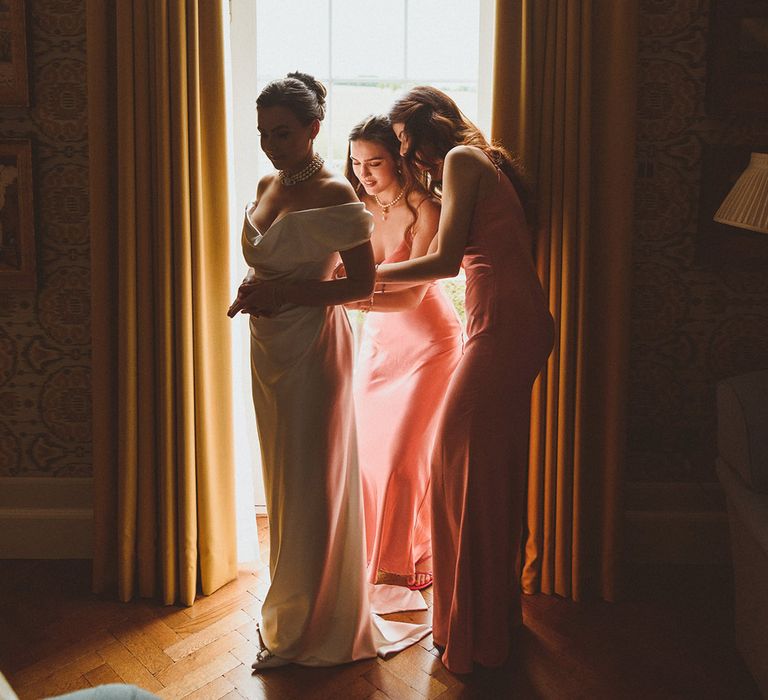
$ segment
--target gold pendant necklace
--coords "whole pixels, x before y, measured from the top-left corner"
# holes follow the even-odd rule
[[[382,203],[376,194],[373,195],[376,202],[381,209],[382,212],[381,215],[382,220],[386,220],[387,215],[390,208],[396,205],[404,195],[404,188],[402,188],[399,194],[390,202],[386,204]]]

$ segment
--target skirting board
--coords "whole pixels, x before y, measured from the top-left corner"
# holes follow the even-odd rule
[[[627,484],[624,539],[626,560],[633,562],[702,564],[730,562],[728,523],[719,484],[656,484]],[[54,478],[0,477],[0,559],[20,558],[27,559],[92,558],[93,523],[92,496],[92,480],[87,478]]]
[[[0,559],[92,559],[93,522],[92,494],[92,478],[1,477],[0,482]]]
[[[625,490],[626,498],[624,541],[625,560],[632,563],[669,564],[728,564],[731,560],[729,531],[722,490],[719,483],[628,483]]]

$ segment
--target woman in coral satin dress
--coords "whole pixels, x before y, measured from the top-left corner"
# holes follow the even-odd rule
[[[452,303],[440,285],[432,282],[408,287],[390,284],[390,290],[379,288],[370,299],[346,306],[371,312],[365,320],[355,373],[354,392],[360,463],[364,497],[369,580],[373,583],[393,583],[415,589],[427,588],[432,580],[431,511],[429,494],[430,460],[438,417],[449,381],[462,352],[462,327]],[[386,116],[372,116],[352,128],[346,175],[375,221],[371,240],[376,262],[397,262],[425,255],[436,233],[439,215],[439,203],[406,171],[402,172],[398,141]]]
[[[372,613],[424,607],[420,595],[393,585],[386,600],[374,600],[366,572],[361,483],[359,478],[352,394],[352,333],[342,303],[369,296],[373,288],[374,265],[370,243],[371,217],[344,178],[329,171],[312,148],[324,114],[325,87],[309,75],[294,73],[265,87],[256,103],[262,148],[278,170],[260,180],[256,200],[246,209],[242,244],[249,271],[229,314],[250,313],[252,388],[262,455],[270,530],[270,585],[263,603],[259,631],[263,646],[252,667],[258,671],[290,663],[315,666],[339,664],[403,649],[429,632],[429,626],[387,621]],[[330,279],[340,255],[347,269],[347,279]]]
[[[437,235],[428,253],[419,259],[379,266],[378,280],[415,282],[454,276],[463,264],[466,275],[467,340],[464,354],[451,381],[439,426],[432,466],[434,587],[433,632],[445,666],[456,673],[470,673],[475,663],[488,667],[502,666],[509,654],[512,629],[522,624],[518,567],[527,465],[530,399],[533,381],[541,370],[553,346],[553,321],[533,264],[531,235],[521,199],[523,189],[509,154],[489,143],[447,95],[432,87],[416,87],[397,102],[389,113],[406,162],[425,174],[433,189],[442,189],[442,211]]]

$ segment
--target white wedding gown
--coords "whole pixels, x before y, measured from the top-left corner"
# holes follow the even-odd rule
[[[389,622],[372,613],[426,608],[420,594],[401,587],[367,584],[361,486],[358,464],[352,392],[353,341],[347,314],[341,306],[288,306],[272,318],[250,318],[253,397],[263,460],[266,497],[270,529],[270,586],[262,608],[261,633],[265,646],[277,656],[310,666],[333,665],[403,650],[429,633],[430,625]],[[328,280],[338,260],[338,252],[358,246],[370,238],[371,216],[360,202],[288,213],[262,234],[251,223],[247,209],[242,241],[245,258],[258,279]]]

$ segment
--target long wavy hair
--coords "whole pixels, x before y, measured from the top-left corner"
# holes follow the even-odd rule
[[[450,150],[459,145],[468,145],[480,148],[509,179],[515,188],[524,210],[528,226],[533,228],[537,222],[533,196],[519,159],[500,145],[489,143],[477,126],[470,121],[448,95],[431,86],[416,86],[396,101],[389,112],[390,123],[402,123],[409,142],[408,150],[403,159],[411,173],[437,168]],[[441,183],[428,176],[425,183],[431,193],[440,196]]]
[[[365,141],[374,142],[383,146],[396,165],[399,179],[404,191],[403,198],[407,207],[411,214],[412,219],[405,232],[405,238],[410,246],[414,233],[414,228],[418,215],[417,209],[411,201],[410,195],[415,191],[421,193],[426,197],[431,196],[423,185],[418,181],[410,168],[404,168],[400,151],[400,144],[394,133],[390,120],[386,115],[372,115],[367,117],[352,128],[349,134],[348,141],[347,157],[345,167],[345,176],[352,185],[359,198],[365,193],[364,187],[354,172],[351,160],[351,144],[356,141]]]

